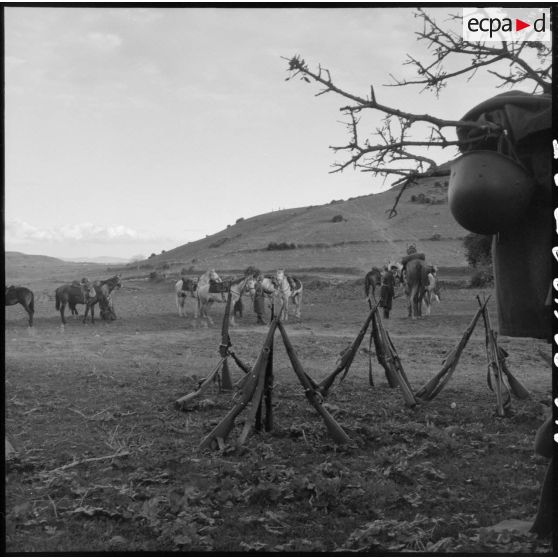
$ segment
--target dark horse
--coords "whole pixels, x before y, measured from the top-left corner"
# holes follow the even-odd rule
[[[412,319],[422,316],[422,304],[425,292],[428,285],[428,274],[429,266],[421,259],[414,259],[407,262],[405,266],[406,276],[406,286],[405,290],[408,299],[409,315]]]
[[[381,270],[376,267],[372,267],[371,271],[368,272],[365,277],[364,284],[365,294],[366,298],[370,300],[370,302],[376,302],[375,292],[376,286],[381,286]]]
[[[91,313],[91,319],[94,324],[94,305],[99,302],[101,317],[106,320],[113,320],[117,318],[113,308],[111,298],[111,294],[114,289],[121,287],[120,275],[117,275],[106,280],[94,283],[95,296],[85,301],[82,290],[80,285],[76,283],[66,284],[56,289],[55,293],[56,309],[60,311],[62,324],[66,323],[64,312],[67,304],[70,308],[73,314],[77,314],[76,305],[81,303],[86,305],[83,321],[84,324],[90,309]]]
[[[5,306],[11,306],[19,303],[23,306],[28,315],[29,328],[33,326],[34,304],[34,295],[32,291],[25,287],[17,287],[12,285],[6,288],[5,293]]]

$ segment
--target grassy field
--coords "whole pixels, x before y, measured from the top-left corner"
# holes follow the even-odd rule
[[[448,386],[432,402],[408,409],[398,389],[390,389],[374,358],[375,388],[368,384],[368,344],[365,340],[344,383],[335,385],[326,401],[329,410],[352,440],[348,447],[333,444],[320,418],[306,400],[277,335],[274,356],[274,431],[251,435],[243,446],[236,443],[247,411],[238,417],[236,428],[223,448],[199,452],[199,443],[232,407],[231,395],[212,387],[187,412],[174,409],[175,399],[194,390],[219,361],[221,303],[211,309],[217,326],[206,328],[191,316],[179,318],[175,306],[172,281],[126,280],[114,297],[118,319],[111,323],[70,320],[63,331],[52,298],[52,280],[34,283],[39,292],[34,329],[29,331],[22,307],[6,307],[6,432],[17,453],[7,462],[6,504],[7,552],[229,552],[233,551],[320,552],[359,550],[374,554],[391,551],[549,553],[548,545],[522,533],[491,531],[490,526],[509,518],[528,520],[534,516],[546,462],[533,452],[533,434],[550,408],[550,376],[540,352],[549,353],[549,345],[534,340],[502,338],[511,369],[532,393],[529,401],[514,401],[508,418],[495,417],[495,398],[487,385],[483,325],[479,323]],[[302,319],[285,324],[306,371],[317,381],[332,371],[341,351],[353,340],[368,312],[358,280],[307,273]],[[439,370],[444,356],[456,343],[475,312],[477,291],[463,288],[457,272],[448,273],[442,303],[434,307],[432,316],[414,322],[407,319],[403,299],[397,299],[392,319],[386,323],[415,391]],[[247,300],[245,315],[230,332],[234,350],[246,363],[255,363],[268,327],[257,326]],[[232,366],[235,381],[244,374]]]

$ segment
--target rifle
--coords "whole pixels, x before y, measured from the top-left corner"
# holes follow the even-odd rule
[[[479,308],[457,345],[445,358],[442,364],[443,366],[439,373],[434,376],[427,384],[418,391],[415,395],[421,399],[428,401],[432,400],[440,392],[450,379],[458,363],[461,354],[471,336],[474,329],[479,318],[483,312],[486,305],[490,297],[488,297],[485,301],[481,308]]]
[[[487,378],[487,382],[490,389],[495,392],[496,398],[496,411],[498,416],[505,417],[505,409],[510,405],[510,395],[509,390],[504,382],[497,347],[498,347],[496,337],[491,325],[489,314],[485,304],[483,312],[483,318],[485,326],[485,341],[488,365]],[[502,394],[502,387],[505,387],[507,391],[507,396],[504,401]],[[494,376],[496,383],[495,389],[493,388],[491,376]],[[480,299],[477,294],[477,298],[480,305]]]
[[[506,376],[511,390],[514,396],[515,396],[519,399],[526,399],[530,397],[530,393],[516,377],[512,374],[507,365],[506,360],[507,354],[504,349],[498,346],[498,355],[500,362],[501,368]]]
[[[394,345],[388,333],[383,326],[379,313],[377,317],[380,333],[383,343],[386,348],[386,360],[400,388],[401,388],[403,397],[406,403],[410,408],[418,405],[408,379],[405,373],[401,362]]]
[[[235,419],[249,403],[253,396],[260,381],[260,377],[264,376],[270,349],[277,326],[278,320],[276,317],[271,323],[270,327],[262,348],[255,364],[250,373],[243,378],[245,381],[241,388],[239,400],[221,421],[200,444],[200,450],[209,447],[214,440],[225,439],[233,428]]]
[[[309,377],[304,370],[282,324],[279,321],[278,326],[288,355],[295,372],[304,389],[305,395],[310,403],[322,417],[329,433],[336,443],[341,444],[350,442],[350,439],[341,427],[330,414],[322,405],[323,399],[319,391],[315,389],[309,379]]]
[[[330,388],[338,374],[345,370],[345,372],[341,380],[342,382],[345,377],[354,359],[356,353],[372,320],[379,303],[376,303],[371,309],[364,323],[350,347],[343,352],[340,362],[332,373],[316,386],[313,389],[317,387],[322,396],[326,397]]]
[[[226,359],[226,358],[222,358],[214,369],[199,385],[197,390],[178,399],[175,403],[175,407],[180,410],[183,410],[187,403],[194,399],[203,393],[209,386],[211,381],[214,380],[221,367],[221,366]]]
[[[394,388],[398,385],[397,379],[386,357],[386,348],[382,340],[380,333],[380,327],[378,322],[379,318],[379,314],[375,313],[372,324],[372,337],[374,344],[376,355],[378,361],[384,369],[384,370],[389,387]]]
[[[229,331],[230,312],[232,303],[232,292],[229,288],[222,326],[221,337],[221,343],[219,347],[220,356],[224,358],[221,377],[222,377],[222,386],[223,390],[232,391],[233,389],[233,385],[229,367],[227,362],[228,350],[232,345],[230,338]]]

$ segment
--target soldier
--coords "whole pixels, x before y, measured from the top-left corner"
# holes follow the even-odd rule
[[[389,319],[390,309],[391,311],[395,290],[395,278],[392,270],[388,269],[388,267],[384,266],[381,276],[381,285],[379,306],[383,308],[383,314],[384,318]]]
[[[265,314],[265,296],[263,287],[262,282],[262,277],[261,275],[256,279],[254,298],[254,311],[257,317],[257,325],[265,325],[265,322],[263,318]]]

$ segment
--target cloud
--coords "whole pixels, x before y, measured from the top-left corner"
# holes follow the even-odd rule
[[[109,33],[93,32],[89,32],[86,37],[87,44],[97,49],[102,50],[112,50],[120,46],[123,41],[121,37],[115,34]]]
[[[40,228],[21,220],[10,220],[6,223],[5,238],[7,243],[21,243],[42,241],[57,242],[89,242],[102,244],[115,242],[128,243],[169,240],[143,231],[138,231],[124,225],[99,226],[88,222],[51,228]]]

